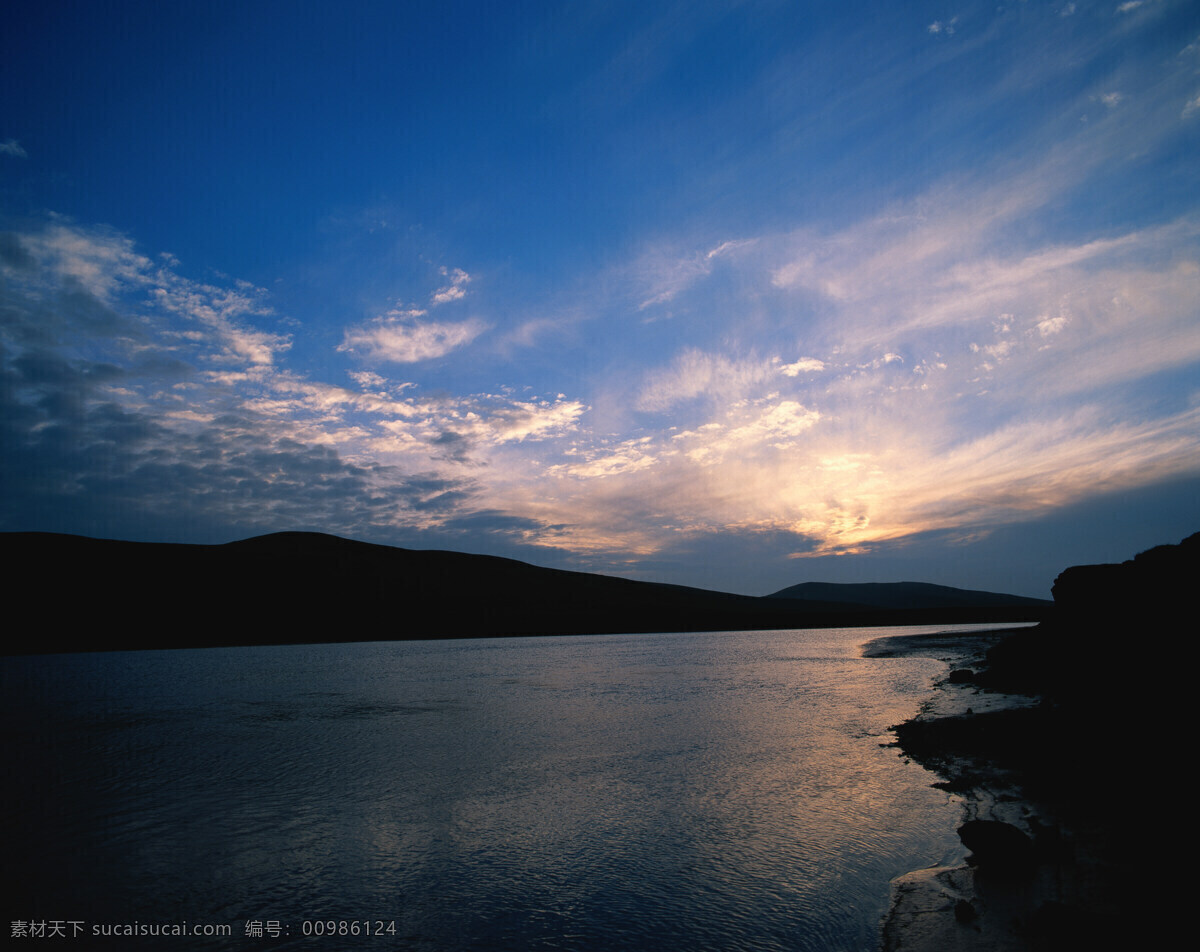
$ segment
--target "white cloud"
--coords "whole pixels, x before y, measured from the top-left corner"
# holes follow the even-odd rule
[[[128,238],[104,229],[86,229],[60,218],[54,218],[46,228],[22,236],[23,246],[53,274],[72,279],[101,301],[111,302],[118,293],[144,289],[153,282],[155,269],[152,260],[134,251],[134,243]]]
[[[847,551],[930,529],[995,525],[1085,497],[1099,488],[1134,484],[1197,465],[1196,419],[1176,407],[1197,397],[1158,389],[1154,375],[1187,380],[1200,354],[1200,248],[1195,221],[1145,227],[1127,225],[1122,195],[1075,218],[1074,205],[1135,148],[1153,146],[1155,115],[1178,136],[1179,117],[1200,111],[1193,73],[1152,90],[1132,70],[1104,76],[1088,68],[1089,86],[1061,111],[1089,109],[1090,130],[1070,140],[1056,139],[1054,119],[1037,116],[1036,151],[1023,139],[979,168],[904,202],[749,240],[683,239],[596,280],[617,286],[623,315],[660,305],[678,319],[670,327],[623,324],[584,356],[578,314],[597,310],[586,292],[575,301],[523,302],[495,336],[522,346],[565,345],[531,362],[503,364],[506,382],[598,390],[542,399],[515,392],[426,394],[417,386],[391,384],[377,366],[351,372],[340,388],[281,369],[289,338],[273,333],[263,295],[250,288],[219,289],[182,281],[177,263],[142,257],[128,240],[69,228],[37,253],[102,301],[129,304],[121,314],[160,327],[148,355],[176,354],[198,369],[175,394],[162,426],[201,428],[222,417],[268,420],[271,434],[332,448],[365,471],[388,465],[403,473],[470,474],[476,504],[532,520],[570,524],[570,545],[653,551],[672,537],[706,531],[793,531],[808,534],[826,551]],[[449,268],[394,310],[345,330],[342,353],[404,365],[460,352],[487,328],[453,309],[481,280]],[[161,400],[144,386],[124,381],[107,392],[124,406]],[[387,493],[390,478],[363,477],[399,521],[409,518]],[[869,191],[830,203],[835,215],[868,208]],[[529,319],[525,306],[569,316],[553,320]],[[897,171],[894,195],[921,187]],[[943,40],[957,28],[954,19],[929,26]],[[1063,29],[1050,9],[1040,28]],[[1039,83],[1021,75],[1023,97]]]
[[[547,521],[572,523],[572,546],[620,547],[647,554],[669,543],[672,537],[697,532],[790,531],[817,541],[816,555],[864,551],[877,544],[926,531],[986,527],[1030,519],[1091,494],[1172,478],[1200,467],[1200,451],[1194,439],[1200,408],[1143,424],[1112,424],[1098,407],[1043,417],[1031,416],[972,438],[947,440],[945,394],[920,394],[882,412],[867,405],[847,405],[828,418],[792,400],[759,405],[678,435],[675,443],[682,452],[671,453],[650,440],[623,443],[606,453],[554,468],[546,476],[574,478],[556,485],[539,482],[510,487],[506,499],[517,511],[534,512]]]
[[[671,301],[703,279],[713,273],[714,263],[721,258],[730,258],[743,249],[751,247],[757,243],[756,239],[725,240],[704,252],[693,252],[681,254],[676,250],[655,249],[644,254],[636,267],[639,283],[648,288],[638,306],[642,310]]]
[[[1066,327],[1069,322],[1069,318],[1061,315],[1054,318],[1047,318],[1039,321],[1036,326],[1039,333],[1042,337],[1048,337],[1059,333]]]
[[[0,155],[8,155],[19,158],[27,158],[28,154],[18,141],[10,138],[0,144]]]
[[[451,285],[443,288],[434,293],[431,297],[431,303],[435,305],[446,303],[464,298],[466,293],[462,287]]]
[[[178,346],[198,351],[201,360],[266,366],[292,345],[290,335],[269,332],[253,325],[258,320],[274,316],[264,291],[244,282],[228,287],[193,281],[179,274],[173,256],[161,256],[157,262],[136,251],[133,241],[108,229],[88,229],[56,216],[43,228],[21,235],[22,246],[43,267],[45,279],[54,282],[66,281],[95,298],[115,314],[146,306],[182,320],[160,322],[158,331]]]
[[[350,371],[348,375],[363,388],[381,388],[387,383],[386,379],[378,374],[368,371]]]
[[[561,397],[552,401],[509,401],[492,410],[474,431],[480,435],[496,443],[519,442],[542,439],[571,431],[587,408],[581,401],[565,399]]]
[[[1140,485],[1200,469],[1195,410],[1142,412],[1121,386],[1200,362],[1200,324],[1195,321],[1195,301],[1200,299],[1200,222],[1186,217],[1167,224],[1053,242],[1021,240],[1045,203],[1069,186],[1067,166],[1053,164],[979,188],[943,189],[838,231],[762,237],[734,260],[731,284],[753,294],[778,293],[778,310],[755,316],[817,346],[826,359],[755,361],[685,347],[670,364],[648,373],[632,397],[635,409],[670,412],[677,430],[660,430],[646,441],[601,448],[576,445],[575,457],[547,474],[573,477],[589,489],[555,491],[536,504],[543,517],[576,523],[575,535],[647,552],[664,543],[646,525],[670,526],[672,532],[787,530],[817,539],[819,553],[855,551],[918,532],[988,526],[1034,517],[1106,489]],[[700,269],[691,270],[685,307],[694,307],[710,290]],[[645,520],[612,518],[613,509]]]
[[[738,409],[730,413],[721,425],[708,425],[684,436],[685,452],[689,459],[701,464],[710,465],[722,462],[728,455],[734,452],[756,454],[767,448],[782,449],[819,422],[821,414],[793,400],[779,400],[745,410]]]
[[[451,270],[444,267],[439,270],[443,275],[450,278],[450,283],[439,289],[431,295],[431,304],[438,305],[462,299],[466,294],[465,285],[471,281],[471,276],[461,269],[456,268]]]
[[[729,401],[742,398],[756,385],[770,378],[776,373],[774,363],[750,360],[734,360],[718,354],[711,354],[690,347],[680,353],[669,367],[650,372],[636,399],[636,407],[641,410],[654,412],[663,411],[702,396]]]
[[[441,357],[471,342],[489,327],[477,318],[455,323],[441,322],[416,323],[411,318],[387,316],[346,330],[343,342],[337,350],[352,353],[364,359],[397,363],[412,363]]]
[[[582,479],[591,479],[621,475],[648,469],[658,463],[659,452],[652,444],[650,436],[624,441],[614,447],[603,445],[587,449],[581,454],[576,450],[571,450],[570,455],[584,455],[584,460],[553,466],[548,471],[549,476],[567,475]]]
[[[819,372],[825,369],[826,366],[824,362],[818,359],[809,357],[804,357],[793,363],[783,365],[779,367],[780,372],[789,377],[796,377],[802,373],[808,373]]]
[[[168,273],[159,273],[159,287],[154,288],[153,294],[159,306],[165,310],[182,315],[211,329],[214,341],[221,343],[221,350],[208,358],[260,365],[271,365],[277,353],[290,349],[291,343],[289,336],[270,333],[246,326],[240,319],[249,316],[262,316],[271,314],[271,309],[262,303],[262,293],[256,289],[236,290],[176,280]]]
[[[705,260],[710,261],[718,257],[751,245],[755,243],[755,239],[745,239],[743,240],[728,240],[723,242],[706,252],[704,256]]]

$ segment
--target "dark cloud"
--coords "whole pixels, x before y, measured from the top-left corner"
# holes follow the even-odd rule
[[[65,380],[58,366],[54,375],[43,375],[37,401],[12,397],[29,391],[10,385],[16,374],[8,369],[0,409],[4,422],[0,432],[0,527],[11,530],[37,528],[122,537],[177,539],[178,526],[207,523],[211,531],[234,537],[267,531],[306,528],[360,537],[374,530],[383,531],[406,512],[449,512],[469,502],[473,491],[468,483],[423,474],[408,475],[386,466],[349,463],[330,447],[309,444],[275,432],[271,421],[230,414],[189,434],[160,424],[153,413],[133,411],[112,402],[96,403],[84,399],[86,379]]]
[[[452,517],[443,521],[441,525],[442,531],[449,533],[517,535],[530,532],[539,532],[546,528],[545,524],[537,520],[521,516],[516,516],[497,510],[480,510]]]
[[[249,381],[243,390],[199,371],[188,359],[205,356],[205,338],[193,330],[182,334],[169,315],[140,316],[138,300],[105,302],[74,279],[42,266],[20,239],[10,234],[0,240],[0,257],[6,268],[0,292],[0,530],[38,529],[127,538],[178,541],[218,541],[282,529],[313,529],[357,537],[414,535],[397,524],[446,517],[471,504],[476,488],[468,481],[344,459],[334,447],[309,440],[296,421],[250,409],[246,396],[269,394],[269,386],[251,374],[232,378]],[[134,281],[133,297],[143,299],[144,286]],[[218,331],[208,351],[223,347]],[[172,389],[186,381],[186,394]]]
[[[68,281],[66,290],[59,295],[51,312],[60,316],[64,325],[91,338],[128,337],[140,340],[145,339],[143,329],[135,322],[129,320],[74,281]]]
[[[418,511],[439,513],[452,511],[469,503],[473,493],[456,488],[460,483],[444,479],[429,478],[424,480],[416,479],[410,481],[413,491],[421,494],[412,503],[412,508]]]
[[[473,441],[468,437],[460,433],[446,430],[442,432],[431,441],[431,445],[437,447],[439,451],[434,454],[435,459],[458,463],[465,463],[470,461],[470,454],[473,447]]]
[[[10,231],[0,232],[0,263],[17,270],[25,271],[33,269],[36,265],[36,261],[24,246],[18,235]]]

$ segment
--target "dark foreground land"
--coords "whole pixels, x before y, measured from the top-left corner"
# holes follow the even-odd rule
[[[915,871],[894,882],[893,907],[882,932],[884,952],[928,950],[1156,948],[1167,923],[1181,920],[1170,884],[1190,851],[1189,825],[1176,821],[1166,800],[1166,779],[1191,754],[1179,736],[1168,760],[1167,741],[1177,738],[1189,690],[1186,642],[1194,633],[1191,587],[1200,567],[1199,533],[1174,546],[1160,546],[1119,565],[1078,566],[1064,571],[1055,582],[1056,615],[1037,627],[964,638],[879,639],[866,649],[871,656],[918,653],[947,659],[954,666],[922,716],[895,728],[901,752],[937,773],[940,787],[962,798],[965,816],[959,835],[970,854],[963,865]]]
[[[842,587],[825,590],[822,597],[754,597],[539,567],[510,559],[445,551],[413,550],[358,542],[318,533],[286,532],[220,545],[135,543],[46,533],[0,533],[0,554],[6,565],[6,585],[43,624],[6,641],[6,653],[231,646],[522,635],[734,630],[965,623],[1000,623],[1041,619],[1052,606],[1043,600],[909,584],[873,587],[866,604],[849,597],[832,598]]]

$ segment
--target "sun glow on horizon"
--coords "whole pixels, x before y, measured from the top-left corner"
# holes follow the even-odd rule
[[[3,529],[36,528],[182,540],[303,527],[394,544],[458,548],[624,572],[633,559],[651,576],[685,582],[712,576],[714,559],[739,563],[737,588],[835,555],[891,555],[943,538],[943,572],[970,552],[1083,505],[1200,478],[1200,184],[1192,157],[1199,143],[1200,20],[1186,3],[1167,0],[1130,17],[1029,8],[1022,16],[976,3],[957,11],[814,11],[701,4],[668,31],[655,10],[598,9],[546,20],[525,4],[461,26],[474,54],[446,42],[395,60],[404,17],[331,53],[331,66],[355,61],[410,93],[391,98],[322,68],[318,80],[301,69],[311,37],[346,23],[272,25],[242,12],[243,57],[167,84],[194,126],[155,120],[123,147],[140,160],[122,163],[107,128],[139,128],[154,111],[65,80],[16,105],[0,138],[4,406]],[[176,26],[170,10],[135,25],[96,24],[102,42],[86,49],[52,30],[4,44],[14,68],[40,77],[54,61],[138,81],[137,62]],[[278,71],[294,78],[305,121],[278,109]],[[279,28],[276,64],[256,66],[251,41]],[[227,117],[221,150],[194,139],[216,110]],[[270,142],[255,130],[261,114],[280,116]],[[366,95],[378,116],[341,107]]]

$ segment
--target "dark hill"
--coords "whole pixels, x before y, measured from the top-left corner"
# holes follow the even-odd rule
[[[753,629],[1014,620],[1013,610],[931,610],[890,612],[811,600],[759,598],[538,567],[510,559],[442,551],[418,551],[357,542],[321,534],[288,532],[221,545],[134,543],[43,533],[0,533],[0,552],[6,559],[9,588],[28,608],[37,625],[7,640],[6,653],[232,645],[340,642],[505,635]]]
[[[1195,688],[1190,646],[1195,628],[1195,581],[1200,572],[1200,533],[1174,545],[1158,546],[1119,564],[1081,565],[1065,569],[1054,583],[1055,612],[1045,623],[1013,634],[970,663],[973,673],[960,669],[958,683],[1037,697],[1037,705],[937,717],[919,717],[895,728],[903,753],[943,776],[940,786],[966,796],[972,820],[1006,805],[990,819],[1023,817],[1033,850],[1031,857],[1009,847],[990,858],[967,840],[982,830],[969,822],[959,831],[973,854],[973,872],[956,905],[946,904],[958,923],[968,919],[995,948],[1135,948],[1164,945],[1153,938],[1171,917],[1145,914],[1155,907],[1157,885],[1146,881],[1144,870],[1168,868],[1186,848],[1184,834],[1159,836],[1168,779],[1180,775],[1181,744],[1193,715]],[[1010,861],[1027,864],[1022,872],[1003,868]],[[988,910],[1003,913],[987,925]]]
[[[1058,575],[1052,589],[1056,609],[1047,621],[1000,644],[989,653],[988,685],[1003,690],[1021,690],[1055,697],[1072,696],[1081,709],[1084,696],[1089,704],[1106,709],[1135,697],[1143,701],[1153,696],[1158,704],[1178,701],[1184,677],[1191,678],[1191,669],[1179,652],[1187,652],[1196,617],[1196,581],[1200,576],[1200,532],[1175,545],[1159,545],[1121,563],[1072,566]]]
[[[960,589],[952,587],[920,582],[872,583],[830,583],[810,582],[791,586],[767,596],[773,598],[797,598],[849,603],[857,607],[897,610],[962,608],[1018,608],[1047,609],[1054,603],[1047,600],[997,593]]]

